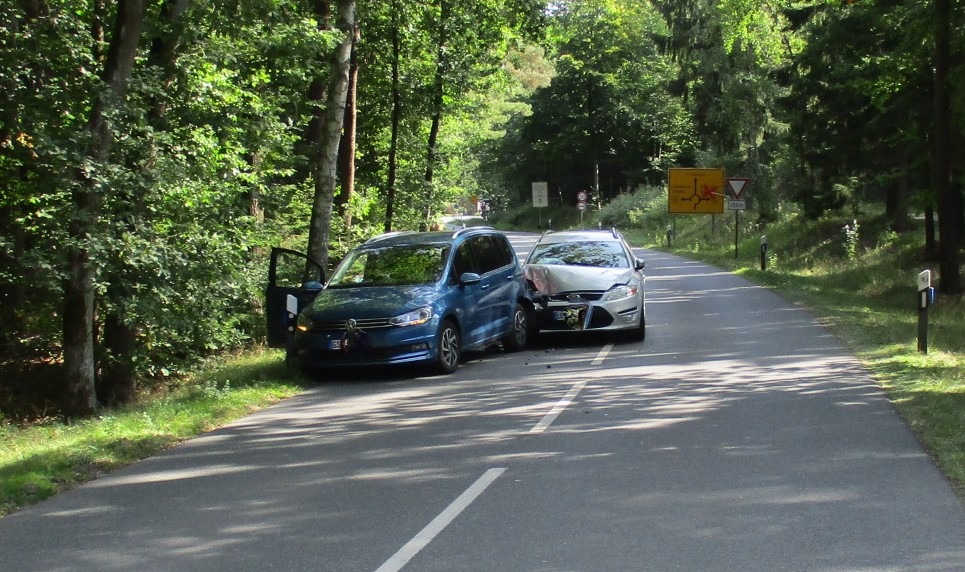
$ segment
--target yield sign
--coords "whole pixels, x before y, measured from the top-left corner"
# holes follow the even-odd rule
[[[732,197],[737,200],[741,199],[746,186],[749,181],[749,178],[727,178],[726,182],[731,191]]]

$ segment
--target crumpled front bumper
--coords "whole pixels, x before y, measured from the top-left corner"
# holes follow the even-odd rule
[[[536,324],[539,329],[545,331],[624,330],[634,329],[639,326],[642,309],[637,298],[628,298],[610,302],[596,301],[574,296],[562,299],[560,295],[552,297],[544,296],[534,296]]]

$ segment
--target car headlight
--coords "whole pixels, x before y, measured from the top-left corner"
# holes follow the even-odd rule
[[[314,327],[314,323],[312,319],[306,313],[302,313],[298,315],[296,322],[296,326],[297,330],[304,332],[310,331]]]
[[[603,298],[604,301],[612,301],[619,300],[637,295],[638,291],[638,287],[629,285],[617,285],[610,289]]]
[[[418,309],[389,319],[390,324],[398,326],[411,326],[424,324],[432,318],[433,312],[431,307],[423,307]]]

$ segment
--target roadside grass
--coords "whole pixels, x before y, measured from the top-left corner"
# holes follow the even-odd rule
[[[844,226],[856,218],[839,216],[809,222],[793,216],[760,230],[748,224],[735,254],[733,222],[715,221],[718,228],[711,230],[707,217],[684,217],[676,222],[678,232],[670,248],[639,229],[625,232],[632,242],[711,263],[778,291],[785,297],[808,307],[863,362],[959,495],[965,501],[965,297],[939,297],[929,309],[928,354],[917,351],[918,322],[916,277],[921,270],[932,269],[933,285],[937,276],[937,264],[924,259],[923,231],[917,230],[898,236],[887,231],[883,219],[872,214],[858,219],[860,236],[851,255]],[[760,236],[766,234],[768,241],[767,270],[760,269]]]
[[[13,512],[27,505],[44,499],[120,467],[155,454],[177,443],[251,413],[268,405],[296,394],[304,388],[303,382],[285,368],[282,356],[276,351],[256,350],[246,354],[227,357],[176,384],[166,384],[163,390],[143,397],[137,405],[105,411],[99,416],[74,422],[65,422],[58,418],[22,425],[0,422],[0,516]]]

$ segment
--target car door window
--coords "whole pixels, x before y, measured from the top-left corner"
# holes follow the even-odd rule
[[[493,236],[492,238],[500,255],[501,261],[500,267],[509,265],[513,263],[515,259],[512,248],[509,242],[505,237],[499,236]]]
[[[268,282],[270,286],[275,286],[285,288],[298,288],[307,282],[324,282],[324,273],[320,265],[309,259],[306,255],[296,251],[280,248],[273,248],[270,257]]]
[[[458,281],[461,275],[468,272],[476,272],[474,261],[469,243],[463,242],[457,249],[454,255],[451,278],[454,281]]]
[[[494,236],[482,236],[471,239],[471,245],[478,263],[478,274],[484,274],[492,271],[506,265],[505,255]]]

